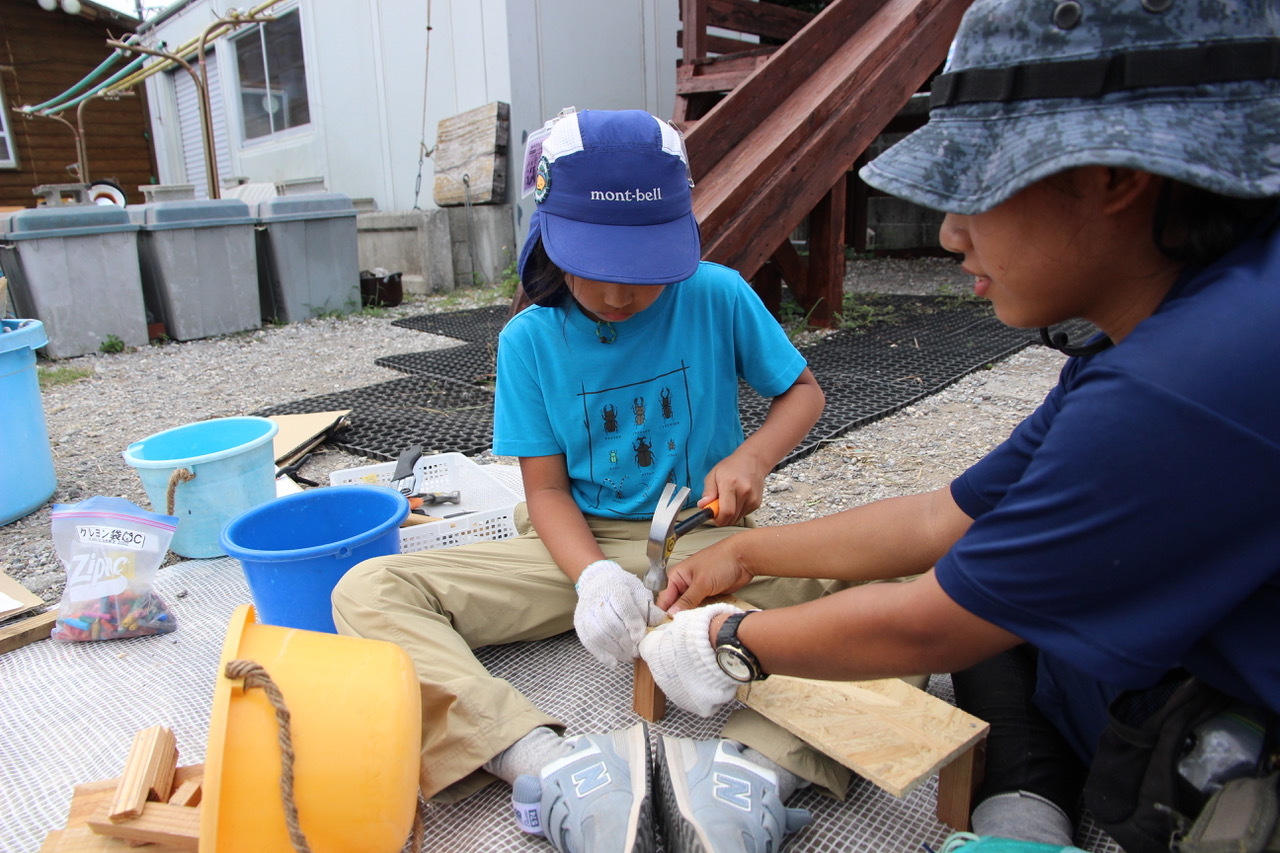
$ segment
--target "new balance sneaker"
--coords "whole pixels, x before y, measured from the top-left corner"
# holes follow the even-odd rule
[[[773,772],[742,757],[740,745],[728,740],[693,740],[663,736],[658,745],[658,799],[665,833],[666,849],[672,853],[775,853],[781,849],[785,837],[806,825],[811,817],[807,810],[786,808],[777,794],[777,778]]]
[[[626,730],[600,735],[585,735],[572,739],[572,753],[545,766],[541,773],[540,823],[543,833],[560,853],[651,853],[657,848],[651,791],[651,759],[647,726],[641,723]]]

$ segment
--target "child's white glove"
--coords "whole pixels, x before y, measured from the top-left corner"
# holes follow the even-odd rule
[[[740,683],[730,678],[717,664],[714,651],[708,637],[709,624],[716,615],[742,612],[731,604],[720,603],[679,612],[670,623],[653,630],[640,642],[640,654],[648,665],[658,687],[679,707],[703,717],[708,717],[720,706],[733,699]]]
[[[600,560],[588,566],[575,584],[579,598],[574,615],[574,627],[584,647],[595,657],[610,668],[633,660],[639,655],[638,646],[648,627],[662,622],[667,615],[654,604],[653,593],[645,588],[641,580],[610,560]]]

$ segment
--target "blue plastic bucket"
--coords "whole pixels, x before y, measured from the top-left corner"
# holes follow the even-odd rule
[[[41,321],[25,319],[4,319],[0,339],[0,398],[3,402],[3,417],[0,421],[0,445],[3,449],[4,464],[0,466],[0,526],[30,514],[51,497],[56,488],[56,478],[39,389],[35,350],[47,344],[47,336]]]
[[[233,417],[202,421],[163,431],[131,444],[124,453],[125,461],[137,470],[154,511],[174,515],[180,520],[169,549],[178,555],[190,558],[209,558],[225,554],[218,538],[224,525],[242,512],[273,499],[276,493],[273,439],[279,428],[272,420],[256,417]],[[174,504],[171,512],[167,505],[171,480],[174,484]]]
[[[221,542],[227,553],[241,561],[259,619],[266,624],[334,633],[330,600],[331,593],[338,580],[357,563],[370,558],[399,553],[399,526],[409,514],[408,498],[390,487],[370,485],[346,485],[325,487],[285,496],[254,508],[231,520],[222,531]]]

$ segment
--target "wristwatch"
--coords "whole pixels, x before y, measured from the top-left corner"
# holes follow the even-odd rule
[[[737,637],[738,626],[746,616],[755,611],[746,611],[732,614],[724,622],[717,633],[714,651],[717,663],[724,673],[734,680],[745,683],[768,678],[757,658]]]

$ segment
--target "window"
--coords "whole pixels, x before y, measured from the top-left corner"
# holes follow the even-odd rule
[[[14,168],[18,166],[14,140],[8,116],[8,110],[2,87],[0,87],[0,168]]]
[[[299,14],[295,11],[280,16],[275,21],[258,25],[235,41],[241,111],[245,139],[256,139],[310,123],[309,108]]]

